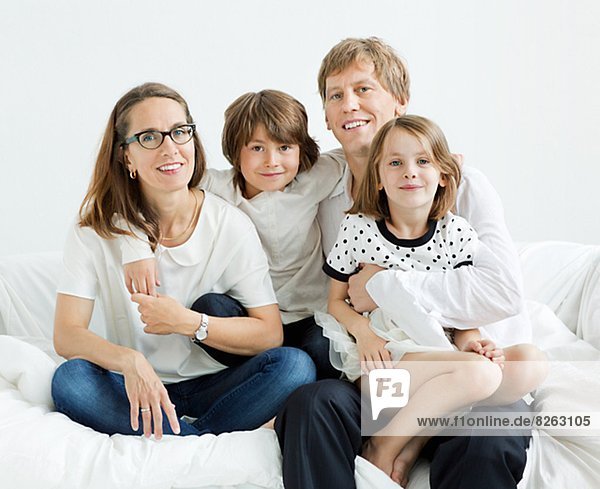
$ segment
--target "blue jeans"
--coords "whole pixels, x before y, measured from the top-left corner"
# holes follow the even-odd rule
[[[251,357],[244,357],[244,362],[215,373],[165,386],[178,415],[198,418],[191,424],[180,419],[181,436],[255,429],[276,415],[288,397],[298,386],[315,381],[315,365],[307,354],[296,348],[280,347],[268,350]],[[64,363],[57,368],[52,381],[52,395],[57,410],[77,422],[103,433],[112,434],[116,433],[138,435],[143,432],[141,418],[139,431],[131,430],[129,413],[130,407],[124,384],[124,377],[120,374],[111,372],[83,359],[74,359]],[[163,412],[163,432],[168,435],[173,433]]]
[[[317,380],[328,379],[340,379],[340,372],[332,366],[329,357],[329,340],[323,334],[323,329],[315,323],[314,315],[301,320],[283,325],[284,333],[284,346],[296,347],[306,352],[311,358],[315,364],[316,368]]]

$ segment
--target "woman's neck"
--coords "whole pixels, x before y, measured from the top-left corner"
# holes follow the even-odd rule
[[[162,237],[162,244],[169,246],[176,246],[186,241],[189,237],[194,228],[194,224],[198,213],[200,197],[195,190],[185,188],[177,191],[154,196],[148,198],[150,205],[154,208],[158,215],[160,228]]]

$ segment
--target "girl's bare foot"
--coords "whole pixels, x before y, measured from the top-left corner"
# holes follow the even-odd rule
[[[380,469],[389,477],[392,472],[394,461],[394,454],[387,450],[378,449],[375,443],[373,443],[373,438],[368,439],[363,446],[361,456]]]
[[[274,429],[274,423],[276,418],[274,417],[261,426],[261,428],[272,429]]]
[[[429,438],[430,437],[414,437],[409,441],[396,457],[393,463],[393,467],[391,473],[392,480],[405,488],[408,483],[408,475],[415,463],[423,447]]]

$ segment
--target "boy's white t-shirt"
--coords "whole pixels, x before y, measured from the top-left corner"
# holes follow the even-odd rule
[[[162,286],[158,288],[159,294],[171,296],[188,308],[201,296],[209,292],[224,293],[238,300],[248,309],[277,303],[268,270],[268,263],[254,226],[245,214],[207,191],[205,196],[198,222],[192,236],[182,245],[170,249],[159,245],[157,249],[158,268]],[[137,308],[125,286],[122,265],[121,239],[103,239],[91,228],[74,223],[65,245],[63,273],[58,288],[58,293],[101,301],[106,321],[107,339],[113,343],[132,348],[143,353],[164,383],[172,383],[219,371],[226,367],[212,358],[201,348],[190,342],[188,337],[181,335],[156,335],[145,333]]]

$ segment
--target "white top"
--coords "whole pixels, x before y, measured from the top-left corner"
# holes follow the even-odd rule
[[[248,309],[276,303],[268,271],[268,263],[253,225],[245,214],[212,194],[206,193],[196,228],[190,238],[180,246],[169,248],[159,245],[157,250],[159,273],[162,286],[158,289],[161,294],[170,296],[189,308],[197,298],[209,292],[226,293],[238,300]],[[122,269],[121,239],[102,239],[91,227],[80,227],[75,223],[68,236],[64,254],[64,269],[58,288],[59,293],[90,299],[99,299],[103,307],[106,321],[107,339],[113,343],[132,348],[144,354],[164,383],[177,382],[222,370],[226,367],[212,358],[183,335],[155,335],[145,333],[135,304],[125,286]]]
[[[465,218],[477,232],[480,241],[472,267],[463,267],[443,274],[417,270],[405,271],[390,270],[377,273],[367,284],[367,290],[377,305],[385,310],[393,311],[398,304],[394,293],[399,284],[415,298],[416,302],[446,325],[460,329],[471,328],[486,324],[481,330],[483,336],[491,339],[501,346],[531,341],[531,325],[523,309],[521,272],[517,253],[505,223],[501,201],[494,188],[480,171],[465,165],[462,169],[462,179],[459,186],[455,213]],[[345,212],[352,205],[351,190],[352,175],[347,166],[342,179],[329,198],[321,203],[318,216],[323,232],[324,251],[327,255],[334,243]]]
[[[472,265],[478,242],[477,236],[470,224],[461,217],[449,213],[440,220],[428,222],[428,231],[422,236],[414,239],[402,239],[395,236],[388,228],[384,220],[375,220],[369,216],[361,214],[347,215],[341,224],[337,239],[323,268],[330,277],[347,283],[349,277],[357,271],[360,263],[377,265],[384,268],[407,271],[413,270],[426,271],[443,271],[455,269],[467,265]]]
[[[323,258],[320,228],[316,218],[320,202],[328,196],[340,180],[345,164],[341,153],[323,154],[311,169],[301,173],[281,191],[263,192],[248,200],[234,183],[234,169],[224,170],[208,169],[200,186],[221,197],[247,214],[255,225],[268,258],[270,273],[281,314],[283,324],[288,324],[313,315],[316,310],[326,310],[328,290],[328,279],[322,271]],[[138,240],[118,238],[129,242],[132,253],[124,253],[124,263],[152,257],[149,246]],[[165,281],[161,275],[161,283]]]

